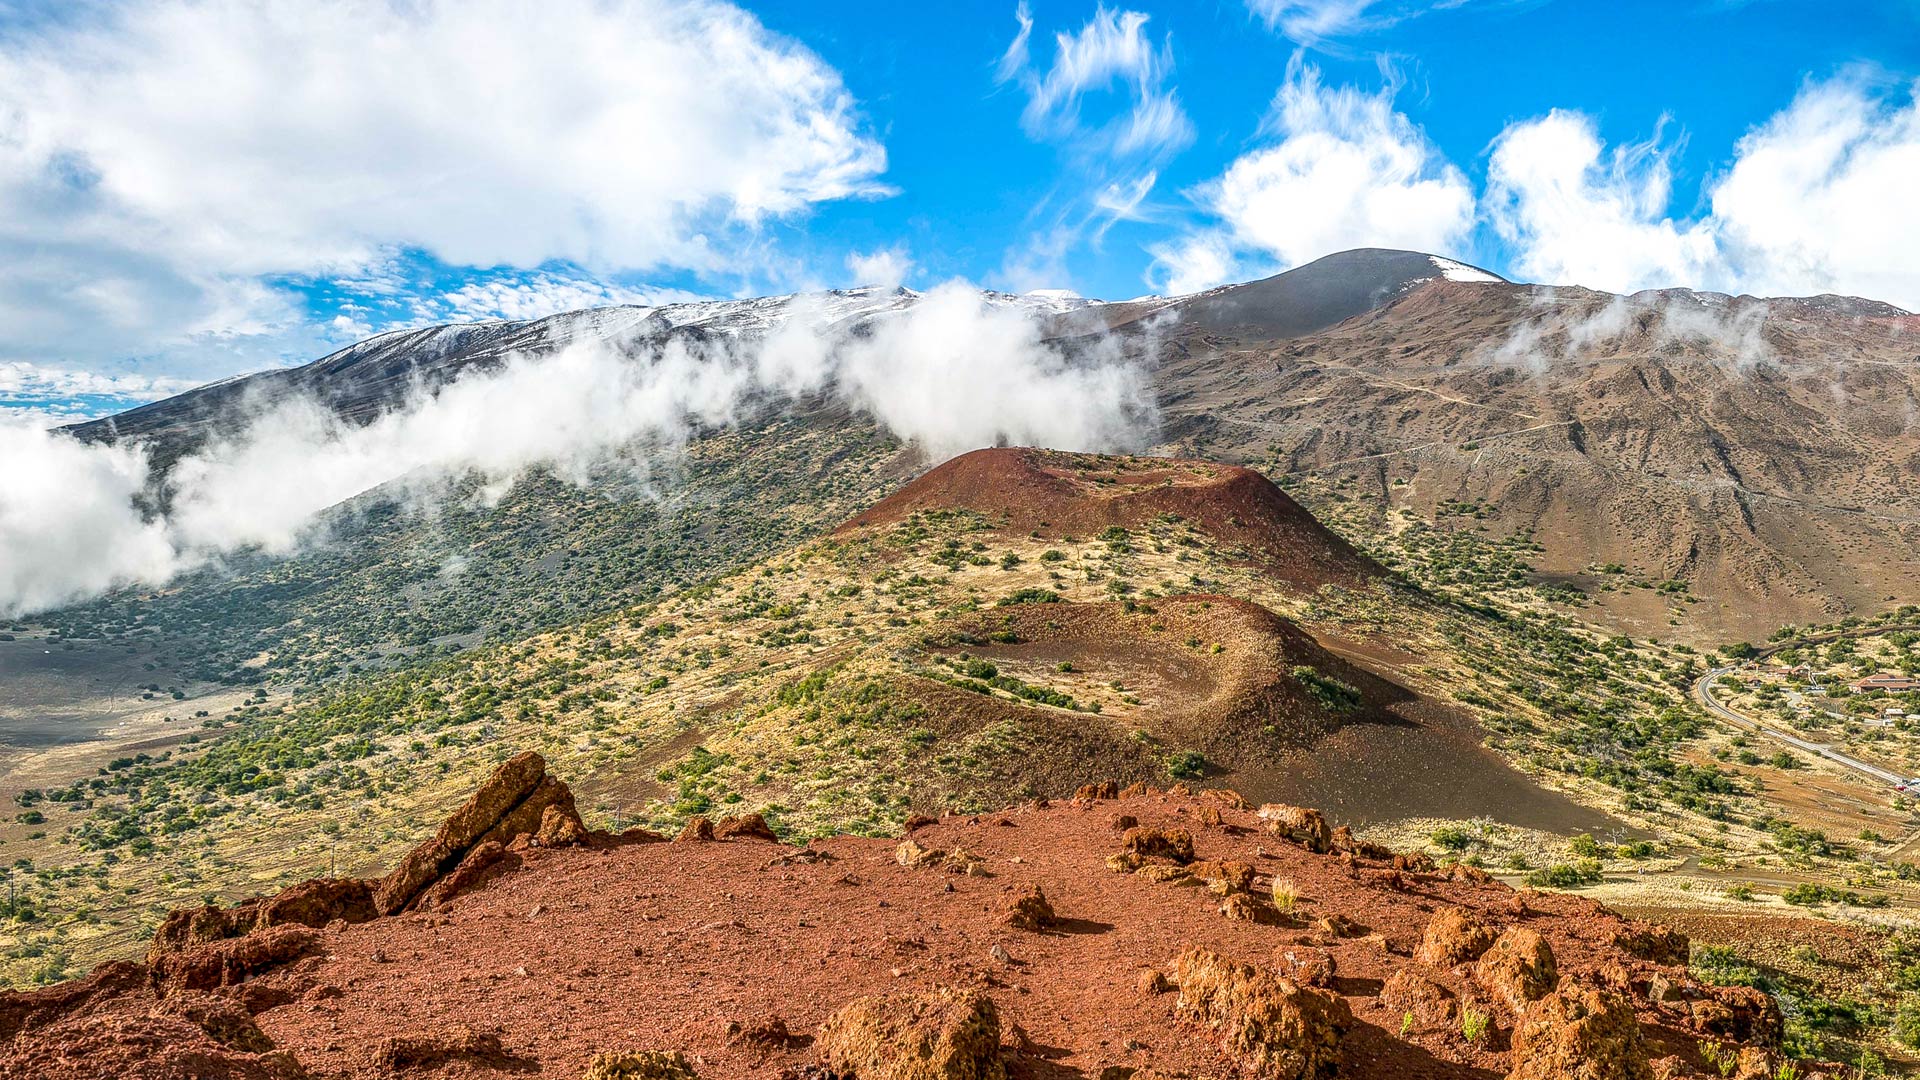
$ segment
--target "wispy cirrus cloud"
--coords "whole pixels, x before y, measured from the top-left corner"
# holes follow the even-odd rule
[[[1302,45],[1312,45],[1343,37],[1382,30],[1431,11],[1461,7],[1470,0],[1244,0],[1249,12],[1271,29]]]
[[[1174,62],[1171,36],[1153,36],[1148,13],[1100,6],[1079,28],[1054,33],[1052,55],[1040,63],[1033,55],[1034,18],[1025,0],[1016,9],[1017,34],[996,64],[995,82],[1019,87],[1028,95],[1020,126],[1030,138],[1059,145],[1065,156],[1062,185],[1035,211],[1030,234],[1008,252],[998,280],[1015,290],[1066,285],[1068,254],[1085,245],[1098,246],[1114,223],[1145,218],[1149,200],[1165,163],[1192,143],[1196,132],[1173,83]]]
[[[1144,12],[1100,7],[1078,30],[1055,33],[1053,56],[1044,68],[1035,65],[1029,51],[1034,23],[1029,7],[1023,1],[1016,10],[1018,32],[997,65],[997,81],[1018,84],[1026,91],[1029,100],[1021,118],[1024,130],[1033,138],[1072,141],[1095,149],[1121,154],[1172,152],[1192,141],[1194,129],[1170,83],[1173,65],[1170,39],[1153,40],[1146,31],[1151,17]],[[1117,95],[1121,107],[1095,110],[1087,105],[1093,95]]]

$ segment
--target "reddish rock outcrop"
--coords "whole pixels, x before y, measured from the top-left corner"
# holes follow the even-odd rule
[[[1509,1080],[1651,1080],[1652,1073],[1632,1006],[1623,997],[1596,988],[1574,986],[1545,996],[1528,1008],[1513,1032]]]
[[[1057,920],[1053,907],[1038,885],[1029,884],[1020,888],[1014,895],[1002,920],[1005,925],[1013,928],[1031,931],[1039,931],[1053,926]]]
[[[1525,1012],[1530,1003],[1543,997],[1554,989],[1559,979],[1555,957],[1551,948],[1538,932],[1524,928],[1513,928],[1502,933],[1474,966],[1474,981],[1515,1013]]]
[[[1615,947],[1633,957],[1659,964],[1686,965],[1690,955],[1690,942],[1687,936],[1660,924],[1639,920],[1628,920],[1626,926],[1614,935],[1613,942]]]
[[[1411,967],[1399,969],[1383,986],[1380,996],[1381,1004],[1401,1017],[1412,1016],[1415,1028],[1442,1029],[1453,1027],[1460,1010],[1456,995]]]
[[[1174,980],[1180,988],[1178,1011],[1219,1031],[1223,1052],[1257,1080],[1307,1080],[1332,1075],[1337,1068],[1340,1036],[1354,1021],[1345,1000],[1327,991],[1301,985],[1265,969],[1232,961],[1209,949],[1189,949],[1176,960]]]
[[[759,813],[749,813],[744,815],[724,817],[715,825],[714,836],[716,840],[741,839],[752,839],[778,843],[778,836]]]
[[[1166,858],[1182,864],[1191,862],[1194,858],[1194,844],[1192,834],[1186,829],[1148,826],[1135,826],[1122,834],[1123,851],[1146,858]]]
[[[1006,1072],[1000,1053],[1001,1029],[999,1014],[991,998],[976,991],[943,987],[927,993],[899,993],[859,998],[840,1009],[822,1026],[815,1043],[823,1064],[835,1074],[869,1080],[1005,1080]]]
[[[509,823],[526,832],[536,830],[547,806],[559,805],[555,787],[564,792],[564,784],[545,785],[545,760],[537,753],[525,752],[500,765],[473,795],[442,824],[434,837],[412,850],[378,885],[374,894],[376,907],[383,916],[401,911],[432,883],[456,867],[466,854],[497,829]],[[521,814],[522,804],[536,796],[541,800],[539,812]],[[571,794],[566,793],[563,802],[571,809]]]
[[[305,927],[280,926],[257,931],[246,936],[209,943],[165,954],[150,965],[151,978],[162,997],[183,990],[212,990],[240,983],[255,975],[308,954],[319,942],[318,932]]]
[[[1283,804],[1263,804],[1257,812],[1270,833],[1300,844],[1315,853],[1326,853],[1331,850],[1332,830],[1319,810]]]
[[[1495,932],[1473,914],[1460,908],[1444,908],[1434,914],[1428,923],[1413,957],[1420,962],[1439,969],[1478,959],[1495,942]]]

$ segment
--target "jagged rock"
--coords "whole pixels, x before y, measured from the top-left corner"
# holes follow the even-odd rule
[[[589,837],[589,833],[581,819],[572,810],[570,805],[565,808],[555,805],[549,805],[543,811],[538,829],[532,836],[532,840],[536,845],[549,848],[585,844]]]
[[[1331,850],[1332,830],[1319,810],[1284,804],[1263,804],[1257,812],[1269,832],[1302,845],[1311,851],[1324,854]]]
[[[1154,996],[1168,992],[1175,987],[1163,972],[1152,968],[1146,968],[1139,972],[1136,979],[1136,987],[1143,996]]]
[[[1429,921],[1414,955],[1416,961],[1438,968],[1448,968],[1458,964],[1478,959],[1495,941],[1495,933],[1474,915],[1463,909],[1450,907],[1436,912]]]
[[[778,843],[779,839],[760,813],[749,813],[744,815],[724,817],[715,827],[714,835],[717,840],[740,839],[755,839]]]
[[[1323,990],[1303,986],[1268,970],[1234,962],[1208,949],[1189,949],[1176,960],[1175,981],[1181,989],[1177,1007],[1182,1014],[1209,1025],[1221,1033],[1223,1051],[1257,1080],[1307,1080],[1332,1074],[1337,1067],[1340,1035],[1354,1020],[1343,998]]]
[[[1475,982],[1517,1014],[1524,1012],[1530,1003],[1543,997],[1553,990],[1559,979],[1553,950],[1537,932],[1524,928],[1512,928],[1502,933],[1475,965],[1473,973]]]
[[[1075,791],[1075,799],[1097,800],[1104,799],[1112,800],[1119,797],[1119,790],[1117,782],[1110,780],[1098,783],[1084,784]]]
[[[476,847],[487,842],[496,842],[509,847],[519,835],[535,836],[540,832],[548,810],[554,809],[577,824],[580,820],[571,791],[563,782],[550,775],[543,775],[529,793],[471,845]],[[580,828],[584,835],[584,824]]]
[[[1394,973],[1383,986],[1379,999],[1382,1005],[1396,1013],[1414,1017],[1416,1027],[1432,1029],[1451,1028],[1459,1011],[1458,1001],[1452,992],[1410,967],[1403,967]]]
[[[1246,811],[1253,808],[1251,803],[1240,793],[1231,789],[1223,788],[1209,788],[1201,791],[1201,797],[1217,802],[1230,809]]]
[[[1282,975],[1306,986],[1326,988],[1332,985],[1337,969],[1335,958],[1325,949],[1304,945],[1278,946],[1275,951],[1275,969]]]
[[[1431,873],[1437,868],[1432,858],[1421,851],[1396,854],[1393,858],[1393,869],[1409,873]]]
[[[509,871],[520,866],[521,856],[509,851],[498,841],[490,840],[483,842],[470,851],[455,869],[438,880],[421,895],[418,902],[420,907],[430,909],[442,907],[490,876],[493,871]]]
[[[716,838],[712,821],[704,816],[693,817],[674,839],[675,843],[712,841]]]
[[[501,1059],[505,1052],[497,1034],[476,1031],[464,1025],[455,1025],[442,1032],[390,1036],[381,1042],[375,1058],[385,1068],[395,1072],[434,1066],[445,1062],[463,1059]]]
[[[1255,876],[1255,870],[1250,864],[1237,861],[1201,860],[1189,864],[1187,868],[1194,876],[1209,884],[1217,883],[1224,884],[1226,892],[1246,892],[1251,890]]]
[[[1783,1021],[1778,1005],[1771,996],[1755,988],[1734,986],[1726,987],[1703,986],[1698,989],[1707,997],[1687,1003],[1693,1025],[1702,1034],[1718,1036],[1739,1043],[1754,1043],[1766,1046],[1777,1045],[1782,1035]]]
[[[1628,920],[1627,926],[1613,936],[1613,945],[1635,958],[1665,965],[1686,965],[1690,956],[1690,940],[1686,935],[1659,924],[1638,920]]]
[[[1219,907],[1220,913],[1228,919],[1252,922],[1263,925],[1274,925],[1282,922],[1279,912],[1271,904],[1245,893],[1231,893],[1226,896]]]
[[[1185,829],[1142,826],[1137,826],[1127,830],[1122,837],[1123,849],[1141,856],[1167,858],[1182,864],[1191,862],[1194,857],[1192,834]]]
[[[915,869],[937,864],[944,860],[947,853],[942,849],[926,847],[909,838],[901,842],[895,849],[895,860],[901,866]]]
[[[1116,853],[1108,856],[1105,861],[1108,868],[1116,873],[1132,873],[1141,869],[1144,864],[1144,858],[1137,853],[1128,851]]]
[[[1053,926],[1057,920],[1054,910],[1039,885],[1030,884],[1024,886],[1017,892],[1001,920],[1005,925],[1018,929],[1037,931]]]
[[[1453,863],[1448,870],[1448,877],[1454,881],[1462,881],[1477,884],[1489,884],[1494,880],[1491,874],[1481,868],[1463,863]]]
[[[191,1018],[162,1008],[143,1015],[114,1012],[68,1016],[41,1029],[29,1043],[13,1046],[0,1068],[0,1080],[225,1080],[308,1080],[309,1075],[291,1054],[276,1050],[255,1051],[226,1045]],[[223,1017],[215,1023],[230,1035],[234,1033]]]
[[[604,1052],[593,1058],[581,1080],[697,1080],[697,1073],[683,1054],[677,1051]]]
[[[1528,1007],[1513,1032],[1508,1080],[1651,1080],[1652,1073],[1632,1007],[1625,999],[1601,989],[1575,985],[1549,994]]]
[[[1337,913],[1328,913],[1320,916],[1315,922],[1315,927],[1322,933],[1331,938],[1337,939],[1355,936],[1360,928],[1349,919]]]
[[[155,1014],[181,1018],[197,1026],[215,1042],[228,1049],[257,1054],[265,1054],[275,1049],[273,1042],[262,1032],[251,1012],[232,999],[193,991],[186,991],[170,996],[155,1010]]]
[[[943,987],[926,993],[899,993],[858,998],[827,1019],[815,1042],[824,1064],[836,1074],[856,1076],[862,1080],[1004,1080],[1006,1072],[1000,1053],[1001,1029],[999,1015],[992,999],[976,991]]]
[[[210,990],[237,984],[254,975],[307,954],[317,946],[320,935],[308,927],[281,926],[258,931],[247,936],[204,944],[163,955],[150,968],[153,983],[162,997],[184,990]]]
[[[97,1003],[144,987],[148,981],[148,971],[140,965],[124,961],[110,961],[98,965],[84,978],[39,989],[18,991],[0,991],[0,1044],[10,1041],[20,1034],[64,1017],[88,1011]]]
[[[794,1043],[795,1039],[784,1019],[777,1015],[742,1024],[737,1021],[731,1021],[727,1024],[724,1037],[727,1045],[744,1045],[766,1050],[773,1050],[786,1047]]]
[[[1138,781],[1125,787],[1118,793],[1118,797],[1122,799],[1142,797],[1152,794],[1152,788],[1143,781]]]
[[[382,880],[375,891],[376,906],[383,916],[403,910],[420,892],[459,863],[466,853],[538,788],[544,776],[545,762],[537,753],[526,752],[505,761],[471,797],[442,824],[434,837],[412,850],[395,870]]]
[[[1132,814],[1117,814],[1110,820],[1110,825],[1114,830],[1123,832],[1138,825],[1138,819]]]
[[[146,958],[150,965],[171,954],[205,944],[241,937],[254,931],[284,924],[320,928],[337,920],[349,923],[365,922],[377,917],[371,882],[357,879],[316,879],[294,885],[272,898],[251,898],[226,909],[214,905],[171,911],[156,931]]]

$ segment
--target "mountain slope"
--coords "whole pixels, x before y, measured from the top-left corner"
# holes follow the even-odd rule
[[[1633,296],[1438,281],[1426,283],[1359,318],[1271,349],[1220,346],[1169,357],[1160,374],[1169,449],[1351,482],[1390,515],[1402,508],[1428,520],[1461,506],[1493,528],[1529,533],[1546,547],[1539,569],[1598,598],[1588,616],[1636,633],[1699,639],[1767,634],[1784,622],[1816,620],[1920,595],[1920,362],[1911,343],[1920,319],[1884,305],[1834,298],[1769,301],[1670,291]],[[1594,570],[1608,563],[1626,568],[1615,580]]]

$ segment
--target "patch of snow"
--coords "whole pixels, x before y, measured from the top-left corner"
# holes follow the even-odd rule
[[[1443,257],[1428,256],[1444,277],[1449,281],[1479,283],[1503,283],[1504,279],[1492,274]]]

